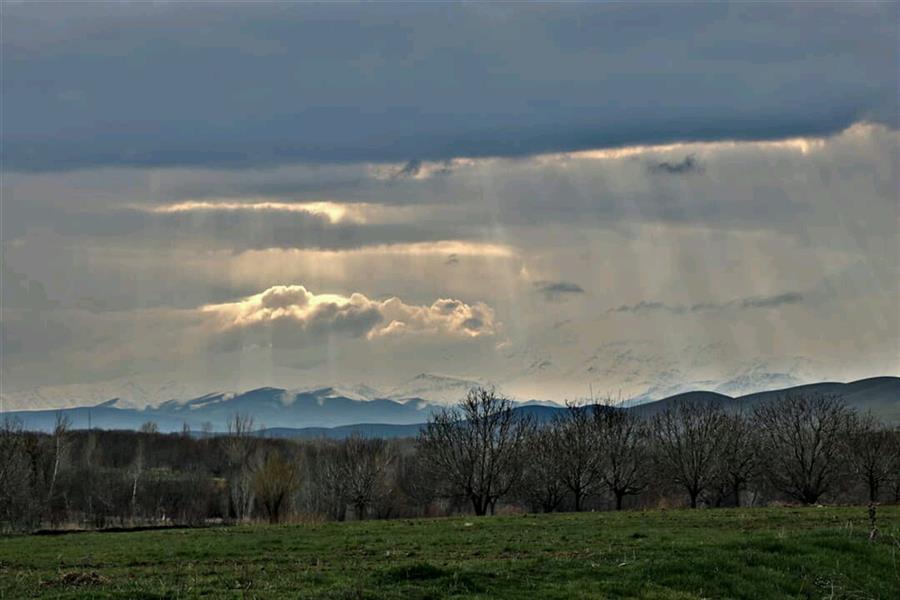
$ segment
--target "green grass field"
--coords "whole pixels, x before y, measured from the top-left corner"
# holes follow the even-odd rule
[[[183,597],[396,598],[865,598],[900,599],[900,507],[879,508],[880,539],[870,544],[865,507],[686,510],[379,521],[272,526],[250,526],[115,533],[80,533],[57,536],[21,536],[0,538],[0,597],[62,597],[179,598]]]

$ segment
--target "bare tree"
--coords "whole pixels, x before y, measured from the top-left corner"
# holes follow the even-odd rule
[[[591,408],[569,403],[565,415],[557,418],[555,423],[554,450],[559,468],[559,475],[567,489],[572,493],[576,512],[583,510],[585,498],[595,492],[600,480],[600,472],[601,454],[594,420]]]
[[[342,522],[346,519],[349,490],[348,479],[342,476],[340,466],[341,461],[340,456],[341,449],[340,442],[328,442],[325,446],[320,448],[317,456],[315,473],[313,479],[317,506],[329,513],[332,518]]]
[[[229,487],[229,502],[232,514],[240,521],[250,517],[254,496],[253,483],[257,445],[257,440],[254,434],[254,421],[252,416],[236,413],[229,418],[227,425],[227,435],[223,439],[223,446],[229,469],[228,483]]]
[[[558,427],[556,423],[551,423],[535,430],[526,446],[526,457],[521,485],[521,496],[531,504],[546,513],[554,511],[562,501],[567,490],[560,474],[561,470],[559,458],[556,452],[557,446]]]
[[[432,416],[418,439],[418,447],[425,463],[443,475],[447,493],[464,496],[472,504],[475,514],[480,516],[494,510],[498,499],[504,496],[521,477],[525,446],[533,427],[532,420],[515,415],[511,400],[497,394],[494,389],[476,388],[471,390],[456,409],[446,409]]]
[[[741,494],[753,477],[757,474],[761,461],[761,448],[759,435],[750,420],[742,414],[729,414],[724,416],[722,426],[722,436],[717,461],[717,478],[720,490],[720,501],[730,497],[736,507],[741,505]]]
[[[47,503],[49,507],[52,503],[56,489],[56,484],[59,474],[60,469],[67,447],[67,433],[71,425],[70,419],[58,411],[56,414],[56,419],[53,434],[53,463],[50,480],[48,488]]]
[[[136,448],[134,457],[131,467],[131,478],[132,482],[131,491],[131,510],[132,520],[137,518],[138,491],[141,476],[144,470],[144,450],[145,446],[144,437],[140,432],[136,438]]]
[[[593,410],[593,419],[599,445],[599,478],[614,498],[616,510],[622,510],[624,497],[640,493],[648,484],[648,453],[645,426],[635,414],[607,405],[596,405]]]
[[[440,501],[443,494],[443,476],[431,468],[427,462],[423,461],[421,455],[414,444],[410,446],[403,440],[403,447],[398,453],[395,469],[396,477],[396,489],[410,504],[410,508],[424,515],[428,515],[434,510],[442,510],[443,506],[435,504]]]
[[[765,455],[767,476],[775,488],[805,504],[813,504],[832,487],[841,469],[853,420],[853,413],[845,407],[838,396],[815,393],[793,393],[758,405],[754,412],[754,423],[761,434]]]
[[[254,475],[253,482],[256,502],[271,523],[278,523],[284,515],[297,482],[297,470],[290,462],[283,459],[279,452],[274,450],[269,452],[265,461],[260,469]]]
[[[98,466],[100,450],[97,440],[98,435],[95,430],[90,429],[83,447],[81,461],[82,465],[81,478],[81,482],[86,493],[85,504],[86,512],[89,517],[94,518],[97,512],[95,506],[101,502],[102,491],[101,486],[97,484],[99,479],[98,475],[99,470]]]
[[[19,529],[28,526],[32,490],[31,473],[25,451],[21,420],[4,417],[0,427],[0,532],[4,529]]]
[[[689,496],[691,508],[696,508],[700,497],[714,481],[717,455],[722,445],[725,416],[720,407],[710,402],[688,400],[675,404],[653,418],[653,434],[656,442],[657,460],[664,473],[677,485],[683,487]]]
[[[900,503],[900,426],[895,426],[887,432],[891,435],[893,441],[891,445],[893,449],[891,467],[891,474],[886,482],[888,490],[889,496],[894,503]]]
[[[848,439],[850,464],[854,474],[867,486],[869,502],[877,502],[882,488],[900,468],[900,461],[896,458],[900,450],[896,433],[887,428],[869,413],[855,419],[852,430]]]
[[[387,480],[388,470],[395,460],[396,456],[390,444],[381,438],[366,439],[358,435],[353,435],[340,443],[331,465],[331,477],[341,481],[341,501],[349,503],[353,508],[357,519],[365,519],[369,508],[379,500],[389,494],[390,488]]]

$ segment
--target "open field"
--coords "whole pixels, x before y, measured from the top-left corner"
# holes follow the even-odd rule
[[[870,544],[865,507],[646,511],[332,523],[273,526],[248,526],[113,533],[80,533],[56,536],[23,536],[0,538],[0,594],[3,598],[42,597],[112,597],[145,598],[179,597],[403,598],[587,598],[610,597],[667,598],[900,598],[900,507],[879,507],[880,539]]]

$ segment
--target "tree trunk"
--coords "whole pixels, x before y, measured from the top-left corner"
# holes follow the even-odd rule
[[[56,435],[55,456],[51,479],[48,492],[47,503],[52,511],[52,501],[53,497],[60,464],[61,447],[60,436]]]
[[[697,508],[697,502],[699,494],[699,490],[689,490],[690,502],[690,508],[695,509]]]
[[[816,504],[821,494],[816,492],[812,490],[805,490],[802,495],[802,501],[804,504],[811,505]]]
[[[486,503],[482,498],[477,496],[473,496],[472,499],[473,506],[476,516],[484,516],[487,508]]]
[[[615,491],[615,506],[617,511],[623,510],[622,509],[624,493],[620,491]]]

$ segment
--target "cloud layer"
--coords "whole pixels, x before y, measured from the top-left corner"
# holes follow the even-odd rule
[[[5,6],[3,23],[4,91],[4,164],[8,168],[40,171],[108,165],[171,166],[254,166],[303,162],[398,161],[397,179],[419,177],[421,161],[468,156],[510,156],[686,140],[753,139],[834,133],[861,119],[897,125],[896,3],[794,5],[775,11],[757,4],[624,6],[619,4],[489,5],[223,4],[212,11],[209,6],[177,4],[67,5],[24,3]]]
[[[803,301],[803,295],[796,292],[788,292],[771,296],[759,296],[732,300],[724,302],[707,302],[688,305],[674,305],[656,301],[642,301],[632,305],[622,305],[608,310],[609,313],[639,313],[662,310],[676,314],[695,313],[710,311],[774,308],[785,305],[795,304]]]
[[[98,389],[174,389],[173,380],[199,391],[362,381],[391,387],[426,370],[497,383],[515,396],[563,399],[600,391],[629,397],[688,381],[712,390],[712,383],[788,372],[800,379],[845,379],[900,372],[900,298],[897,97],[897,4],[759,5],[482,4],[392,5],[128,3],[116,5],[21,3],[2,8],[3,115],[0,322],[3,391]]]
[[[900,300],[897,242],[897,132],[860,123],[835,136],[756,142],[723,141],[540,155],[525,159],[494,158],[385,164],[297,165],[249,171],[205,169],[103,169],[74,172],[4,175],[2,320],[4,389],[21,390],[47,384],[90,384],[131,378],[197,380],[196,387],[295,386],[347,379],[395,384],[424,370],[502,382],[510,392],[561,399],[588,386],[639,394],[667,379],[721,378],[763,361],[773,369],[798,357],[820,361],[809,377],[839,378],[896,371]],[[704,169],[685,173],[654,172],[647,165],[681,165],[689,155]],[[696,348],[717,347],[709,356]],[[434,299],[462,299],[451,305]]]

